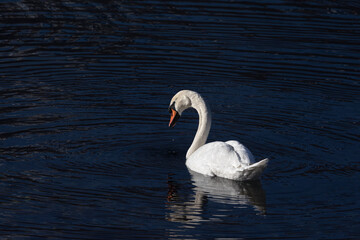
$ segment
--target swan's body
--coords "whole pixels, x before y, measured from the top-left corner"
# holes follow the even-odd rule
[[[262,172],[267,165],[268,159],[262,160],[256,163],[252,154],[245,146],[238,142],[233,140],[225,142],[218,141],[205,144],[211,127],[211,114],[209,106],[199,94],[193,91],[187,90],[182,90],[173,97],[170,103],[169,112],[172,114],[169,126],[173,127],[184,110],[191,107],[197,110],[199,117],[199,125],[193,141],[186,155],[186,166],[191,170],[209,176],[216,176],[236,180],[254,180],[259,178]]]

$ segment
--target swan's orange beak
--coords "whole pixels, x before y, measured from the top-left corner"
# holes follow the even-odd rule
[[[171,109],[171,116],[169,124],[169,127],[174,127],[177,121],[180,117],[180,116],[177,111],[171,108],[170,111]]]

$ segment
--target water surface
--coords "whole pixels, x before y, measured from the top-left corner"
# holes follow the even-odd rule
[[[228,238],[259,239],[360,239],[359,166],[360,143],[359,114],[360,95],[359,72],[360,5],[356,2],[312,1],[259,1],[255,2],[223,1],[194,2],[190,1],[1,1],[0,8],[0,233],[4,239],[108,239],[133,238],[169,239]],[[200,92],[208,100],[213,116],[213,124],[208,141],[236,139],[246,145],[259,160],[268,156],[271,160],[260,182],[240,183],[217,178],[209,178],[189,172],[185,165],[185,155],[195,133],[198,119],[195,111],[186,111],[175,128],[169,129],[167,108],[172,95],[183,88]]]

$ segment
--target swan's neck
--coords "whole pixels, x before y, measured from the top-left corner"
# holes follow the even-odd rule
[[[197,110],[199,117],[199,123],[197,131],[193,141],[190,147],[187,152],[186,156],[187,160],[191,155],[193,153],[200,147],[205,144],[210,130],[211,124],[211,113],[210,109],[204,100],[200,97],[193,100],[192,101],[192,107]]]

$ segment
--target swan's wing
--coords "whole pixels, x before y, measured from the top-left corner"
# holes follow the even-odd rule
[[[196,172],[211,176],[218,176],[232,171],[241,165],[238,159],[239,158],[232,146],[224,142],[217,141],[215,142],[208,143],[202,146],[198,149],[186,160],[186,164],[188,168]]]
[[[228,144],[233,147],[235,152],[239,155],[241,163],[241,164],[250,165],[254,163],[255,161],[255,159],[253,155],[247,147],[237,141],[233,140],[231,140],[224,143]]]
[[[217,176],[230,179],[243,181],[248,180],[253,180],[259,177],[266,166],[268,160],[266,159],[254,164],[249,163],[253,158],[253,156],[247,148],[241,144],[234,141],[227,142],[212,142],[204,145],[194,152],[186,161],[186,166],[191,170],[209,176]],[[242,159],[239,159],[241,155]]]

